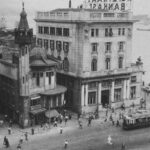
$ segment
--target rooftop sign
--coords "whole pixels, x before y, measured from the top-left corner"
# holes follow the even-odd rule
[[[85,8],[96,9],[104,10],[108,10],[109,12],[109,10],[114,11],[127,11],[132,9],[132,1],[134,0],[85,0],[84,5]]]

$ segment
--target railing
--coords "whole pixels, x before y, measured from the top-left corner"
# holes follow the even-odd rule
[[[36,14],[36,18],[34,19],[42,19],[55,20],[59,20],[57,19],[62,20],[100,20],[98,21],[105,20],[127,20],[132,18],[132,13],[130,12],[122,12],[116,13],[118,12],[114,13],[110,12],[105,13],[107,12],[103,12],[97,11],[99,12],[92,11],[94,12],[89,11],[82,9],[84,10],[73,11],[69,10],[71,11],[65,11],[65,8],[64,11],[48,12],[37,12]]]

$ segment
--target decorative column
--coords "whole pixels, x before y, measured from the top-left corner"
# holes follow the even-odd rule
[[[63,107],[64,103],[64,93],[62,93],[61,96],[61,104]]]
[[[126,86],[127,88],[127,84],[126,80],[124,80],[123,87],[123,100],[126,100],[127,96],[127,91]]]
[[[99,83],[98,86],[98,105],[102,104],[101,103],[101,83]]]
[[[128,101],[130,98],[130,80],[129,79],[125,82],[127,82],[127,87],[126,85],[127,93],[126,91],[127,95],[126,93]]]
[[[88,84],[86,84],[85,87],[85,106],[89,105],[88,104]]]
[[[85,93],[84,89],[84,85],[82,85],[81,88],[81,106],[85,106],[85,98],[84,93]]]
[[[114,100],[114,81],[112,81],[111,92],[111,101],[113,104]]]

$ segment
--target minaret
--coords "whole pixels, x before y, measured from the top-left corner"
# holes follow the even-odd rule
[[[19,96],[20,96],[19,100],[22,107],[20,112],[21,114],[20,118],[21,122],[20,123],[23,127],[28,125],[25,125],[29,123],[27,123],[28,117],[28,111],[29,96],[29,73],[30,69],[29,64],[29,51],[30,51],[33,34],[33,33],[32,29],[29,29],[29,27],[27,19],[27,15],[24,8],[24,3],[21,5],[23,6],[22,11],[20,15],[20,21],[17,29],[15,29],[15,43],[18,44],[19,50],[19,56],[18,67],[18,71],[19,89]]]
[[[69,8],[73,7],[72,6],[72,4],[71,0],[69,0]]]

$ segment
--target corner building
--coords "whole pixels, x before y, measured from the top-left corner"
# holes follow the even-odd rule
[[[65,96],[66,106],[71,108],[78,112],[83,113],[101,111],[103,107],[108,105],[115,108],[120,107],[124,103],[127,107],[133,104],[137,105],[140,103],[142,82],[143,69],[141,60],[139,58],[136,63],[132,64],[132,39],[133,23],[136,21],[132,19],[132,12],[130,11],[119,12],[105,11],[90,9],[79,8],[75,9],[71,8],[65,9],[58,9],[47,12],[37,12],[36,17],[37,44],[46,49],[52,55],[62,60],[63,62],[62,70],[57,73],[57,81],[58,83],[66,86],[68,90]]]

